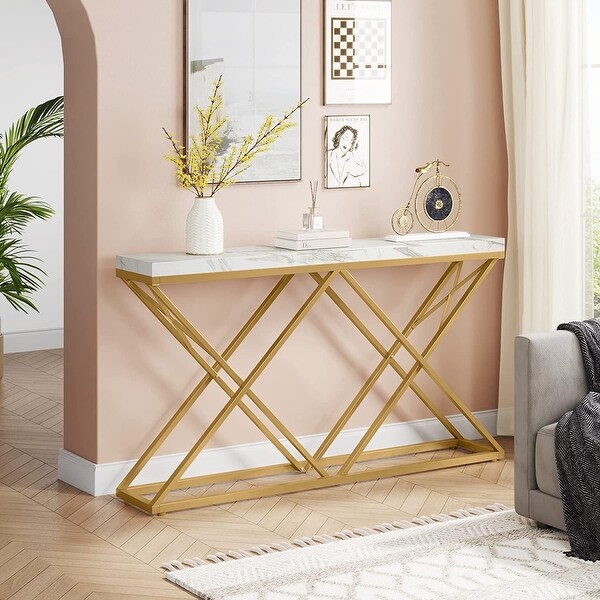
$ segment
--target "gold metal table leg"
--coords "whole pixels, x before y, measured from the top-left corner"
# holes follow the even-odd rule
[[[416,361],[400,385],[392,395],[340,469],[339,475],[347,474],[404,393],[421,369],[427,370],[429,375],[452,397],[456,400],[455,396],[444,382],[428,365],[427,359],[441,338],[443,334],[454,320],[462,308],[495,264],[496,260],[488,260],[480,269],[467,289],[442,323],[423,352],[422,356],[416,357],[412,351],[408,343],[404,344]],[[404,337],[401,333],[352,276],[348,272],[343,272],[342,276],[378,317],[399,337]],[[501,448],[485,428],[479,423],[469,411],[471,424],[494,446],[495,450],[501,452]],[[468,418],[464,404],[462,413]]]
[[[216,362],[235,382],[239,387],[244,384],[243,380],[227,362],[226,358],[220,354],[179,310],[166,295],[162,290],[156,288],[152,290],[162,309],[163,313],[178,323],[182,331],[194,342],[210,355]],[[251,389],[247,389],[246,394],[263,414],[284,436],[309,464],[317,470],[320,474],[324,475],[321,469],[310,454],[285,426]],[[278,442],[273,442],[274,437],[260,422],[256,423],[254,415],[241,401],[239,406],[288,459],[293,464],[300,470],[303,470],[284,447]],[[227,394],[231,397],[233,393],[227,386],[221,386]]]
[[[324,277],[323,282],[319,284],[258,363],[245,380],[241,382],[239,389],[231,395],[230,399],[208,427],[172,474],[158,491],[151,501],[152,508],[159,505],[182,477],[191,464],[231,413],[239,404],[254,382],[264,370],[319,298],[326,290],[337,273],[331,272]],[[145,296],[134,290],[138,296],[177,339],[181,342],[203,367],[215,382],[219,383],[226,392],[230,391],[227,385],[199,354],[194,350],[172,322]],[[309,455],[310,460],[318,471],[325,477],[325,472],[315,463]],[[126,487],[121,484],[120,488]]]
[[[317,286],[245,379],[233,369],[228,361],[292,279],[293,275],[284,275],[222,353],[218,352],[177,307],[159,286],[147,283],[147,292],[136,282],[124,278],[125,283],[204,370],[206,374],[163,428],[119,486],[116,495],[142,510],[154,514],[220,503],[317,488],[389,476],[499,459],[504,455],[502,449],[428,362],[428,358],[447,329],[495,264],[496,259],[490,259],[461,280],[463,261],[451,263],[402,330],[398,328],[350,273],[342,268],[322,275],[317,272],[309,273]],[[252,390],[252,386],[322,295],[327,295],[381,356],[381,360],[334,425],[317,451],[312,456],[296,437]],[[198,477],[185,477],[185,472],[235,408],[240,408],[286,459],[288,463]],[[166,481],[140,485],[131,485],[137,476],[208,386],[212,380],[227,394],[227,402]],[[451,439],[367,451],[366,447],[396,404],[409,388],[416,394],[450,433]],[[326,457],[326,452],[389,365],[403,380],[350,454]],[[296,471],[293,481],[197,498],[169,500],[168,496],[173,490],[239,479],[249,479]],[[482,436],[488,445],[463,439],[460,433],[413,379],[423,369]],[[331,284],[338,274],[371,310],[396,339],[387,349],[332,288]],[[356,462],[460,446],[471,453],[448,458],[357,472],[350,472]],[[408,339],[412,331],[441,308],[441,323],[421,354]],[[401,348],[407,350],[414,363],[407,372],[394,357]],[[287,440],[298,455],[294,455],[264,422],[263,417]],[[219,375],[220,370],[230,377],[238,388],[233,390]],[[211,365],[196,348],[205,352],[214,361]],[[244,403],[245,396],[252,402],[258,413]],[[456,302],[451,306],[459,291],[466,287]],[[327,468],[339,466],[337,471]]]
[[[388,365],[392,365],[403,379],[407,374],[393,357],[402,346],[402,342],[398,339],[388,351],[380,344],[359,319],[334,291],[330,288],[327,292],[330,297],[338,307],[378,350],[383,358],[331,430],[315,454],[315,457],[320,458],[325,454],[333,442],[353,415]],[[414,328],[414,323],[429,307],[451,276],[457,269],[458,263],[452,263],[438,281],[404,329],[403,334],[408,336]],[[460,434],[447,418],[436,409],[424,393],[415,383],[411,381],[411,387],[416,394],[430,409],[452,435],[458,438]],[[313,278],[318,282],[322,278],[317,274],[312,274]]]
[[[327,293],[340,309],[380,354],[383,358],[350,405],[347,408],[331,430],[315,454],[316,459],[323,457],[337,436],[343,429],[362,401],[366,397],[365,388],[372,389],[374,383],[373,379],[383,372],[383,367],[389,365],[404,379],[407,373],[393,357],[402,344],[397,340],[388,351],[384,347],[348,306],[333,290],[329,289]],[[450,433],[455,439],[460,439],[460,433],[427,396],[423,390],[413,380],[410,385],[411,389]],[[407,336],[412,329],[409,325],[405,329]],[[317,281],[321,276],[313,275]],[[424,308],[422,306],[416,314]]]
[[[118,487],[122,489],[128,488],[153,456],[194,404],[212,380],[211,376],[207,374],[170,419],[139,459],[131,470]],[[286,275],[282,277],[225,349],[223,356],[227,359],[231,357],[289,283],[293,276]],[[125,280],[126,285],[137,295],[135,282]],[[212,366],[218,371],[220,367],[216,364]]]

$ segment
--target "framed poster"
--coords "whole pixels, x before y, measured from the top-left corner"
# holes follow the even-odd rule
[[[366,115],[350,116],[325,116],[326,125],[325,138],[325,187],[329,189],[344,188],[358,188],[370,186],[370,117]]]
[[[391,0],[324,0],[325,11],[324,22],[324,104],[391,104]]]
[[[277,118],[292,109],[301,100],[301,0],[186,0],[186,139],[199,131],[194,106],[206,107],[216,79],[223,76],[223,107],[221,116],[230,119],[218,153],[223,156],[233,145],[239,146],[245,135],[255,134],[267,115]],[[297,126],[287,130],[268,152],[258,156],[250,168],[239,177],[238,181],[247,182],[301,180],[301,143],[300,110],[293,116]]]

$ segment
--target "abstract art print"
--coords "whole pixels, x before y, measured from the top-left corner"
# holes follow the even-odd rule
[[[324,37],[324,104],[391,104],[391,0],[325,0]]]
[[[187,103],[186,111],[187,135],[199,133],[194,106],[206,106],[216,80],[222,75],[223,116],[229,120],[218,154],[223,156],[234,146],[240,146],[245,135],[258,129],[268,114],[276,118],[292,109],[301,100],[301,0],[186,0],[187,54],[186,67]],[[254,182],[299,180],[301,176],[301,140],[300,111],[293,117],[298,126],[287,130],[283,136],[275,142],[269,152],[257,157],[251,167],[237,179],[241,182]]]
[[[366,115],[353,115],[351,116],[326,116],[325,149],[325,181],[327,189],[355,188],[370,187],[370,117]]]

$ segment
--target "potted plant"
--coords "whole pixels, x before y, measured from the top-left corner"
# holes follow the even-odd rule
[[[299,103],[277,120],[272,116],[267,116],[255,135],[246,135],[240,145],[233,146],[221,157],[222,134],[226,129],[228,119],[220,115],[223,104],[221,92],[223,82],[222,75],[215,83],[207,108],[195,107],[199,128],[199,134],[190,136],[186,147],[176,140],[173,135],[163,128],[165,135],[171,143],[173,152],[165,157],[175,165],[177,178],[180,186],[194,193],[196,199],[187,219],[186,228],[186,254],[220,254],[223,250],[223,223],[221,213],[213,200],[216,193],[234,183],[243,172],[247,170],[256,156],[268,150],[275,141],[288,129],[297,124],[290,119],[309,99]]]
[[[4,134],[0,134],[0,292],[15,309],[26,312],[30,309],[38,310],[32,296],[43,286],[42,276],[46,274],[39,265],[40,260],[22,243],[22,234],[29,223],[37,219],[48,220],[54,213],[53,209],[46,203],[37,198],[9,190],[9,177],[18,158],[26,146],[39,139],[54,137],[62,137],[64,133],[64,100],[62,96],[43,103],[29,110],[11,126]],[[3,342],[0,336],[0,358],[3,352]],[[2,371],[2,366],[0,362],[0,378]]]

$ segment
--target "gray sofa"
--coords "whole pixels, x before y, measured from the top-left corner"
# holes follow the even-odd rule
[[[515,508],[517,513],[543,524],[564,530],[565,526],[554,454],[554,437],[557,420],[566,412],[579,404],[589,390],[578,340],[573,333],[565,331],[516,336],[515,345]]]

